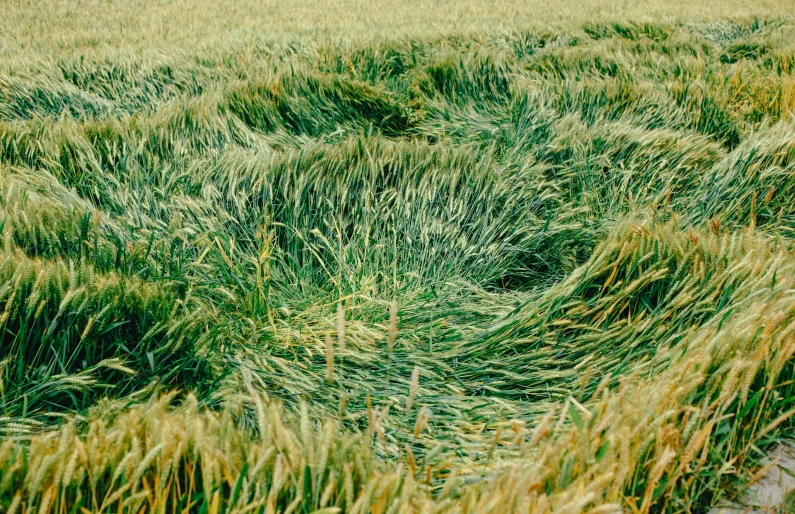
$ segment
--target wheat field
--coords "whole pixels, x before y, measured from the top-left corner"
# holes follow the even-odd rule
[[[782,2],[631,3],[600,0],[552,2],[342,0],[333,2],[21,0],[0,8],[0,513],[489,513],[703,513],[757,481],[765,452],[795,427],[795,6]]]

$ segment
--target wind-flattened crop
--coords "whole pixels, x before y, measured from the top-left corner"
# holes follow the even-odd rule
[[[730,22],[592,23],[555,32],[472,35],[345,46],[252,47],[227,54],[171,54],[154,58],[125,53],[33,63],[26,72],[0,76],[0,511],[142,511],[173,507],[191,512],[701,512],[752,477],[761,451],[791,429],[795,313],[793,235],[792,23],[786,19]]]

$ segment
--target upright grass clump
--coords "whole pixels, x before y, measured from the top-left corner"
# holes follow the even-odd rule
[[[397,336],[397,326],[398,310],[398,306],[396,302],[391,302],[389,305],[389,324],[387,349],[390,356],[390,358],[393,354],[394,348],[394,344],[396,340]]]

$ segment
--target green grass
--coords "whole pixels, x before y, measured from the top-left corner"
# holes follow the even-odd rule
[[[0,512],[342,512],[703,512],[752,476],[762,451],[789,430],[795,394],[795,118],[795,23],[782,13],[781,17],[684,19],[653,22],[582,20],[558,28],[475,32],[360,42],[263,45],[190,53],[182,47],[160,53],[107,49],[75,56],[71,31],[60,51],[39,40],[27,54],[9,53],[0,77]]]

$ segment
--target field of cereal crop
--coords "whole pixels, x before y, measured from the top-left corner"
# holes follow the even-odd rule
[[[339,0],[281,2],[182,0],[19,0],[0,9],[0,512],[374,513],[704,513],[755,479],[763,454],[795,429],[795,8],[782,1],[631,4],[604,0],[550,2]]]

